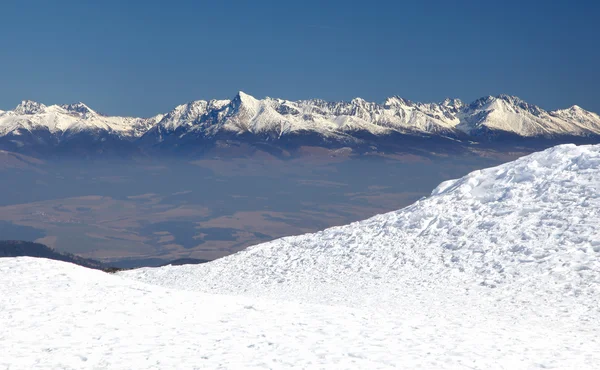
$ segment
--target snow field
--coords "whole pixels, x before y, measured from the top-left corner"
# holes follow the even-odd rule
[[[46,369],[285,368],[520,369],[597,369],[600,363],[600,306],[598,302],[600,279],[600,146],[563,145],[493,168],[476,171],[460,179],[442,183],[427,197],[404,209],[321,232],[279,239],[206,264],[131,270],[111,275],[55,261],[27,258],[0,258],[0,369]]]

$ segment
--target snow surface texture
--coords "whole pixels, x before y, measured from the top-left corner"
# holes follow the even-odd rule
[[[547,368],[570,369],[596,369],[600,363],[600,309],[597,301],[600,285],[600,235],[596,229],[600,218],[600,147],[564,145],[494,168],[474,172],[461,179],[442,183],[430,196],[405,209],[341,227],[266,243],[208,264],[133,270],[110,275],[58,262],[25,258],[0,258],[0,368],[20,369],[41,368],[282,368],[294,366],[302,368],[511,369]]]
[[[292,299],[302,292],[309,299],[327,303],[338,298],[346,304],[349,298],[362,304],[372,293],[377,301],[383,299],[374,287],[382,285],[423,287],[460,286],[464,289],[479,287],[495,294],[520,292],[556,299],[586,303],[600,292],[600,146],[561,145],[500,166],[473,172],[463,178],[442,183],[433,192],[431,196],[403,209],[344,226],[331,228],[317,233],[288,237],[252,247],[233,255],[203,265],[134,270],[123,275],[180,288],[239,294],[263,295],[267,292]],[[594,302],[587,308],[597,315],[599,306]],[[331,286],[339,286],[339,297],[332,296]],[[356,290],[362,293],[348,296],[347,292]],[[397,300],[398,295],[385,300]],[[324,286],[322,295],[318,290]]]
[[[58,261],[22,257],[0,259],[0,369],[155,369],[326,368],[355,369],[402,368],[409,369],[504,368],[508,369],[552,367],[565,368],[592,368],[598,361],[596,327],[571,327],[569,323],[533,318],[518,311],[504,312],[500,308],[482,304],[474,294],[471,299],[472,306],[464,306],[461,300],[440,301],[438,296],[423,292],[415,302],[415,296],[408,296],[391,307],[367,307],[354,308],[337,305],[319,305],[246,297],[236,297],[175,290],[144,284]]]
[[[474,138],[487,135],[490,131],[508,133],[526,137],[577,136],[600,135],[600,117],[577,106],[568,109],[549,112],[511,96],[485,97],[467,105],[457,99],[447,99],[443,102],[426,104],[408,101],[399,97],[388,98],[382,105],[357,98],[349,102],[329,102],[318,100],[291,101],[269,98],[260,100],[240,91],[232,100],[195,101],[176,107],[173,111],[150,118],[110,117],[97,113],[82,103],[46,106],[32,101],[24,101],[12,111],[0,112],[0,136],[18,136],[30,133],[47,133],[60,141],[82,132],[96,135],[107,133],[130,141],[145,135],[150,142],[163,142],[168,135],[174,135],[179,139],[187,135],[210,137],[223,133],[264,135],[274,139],[293,133],[316,133],[331,140],[360,141],[358,137],[352,135],[358,131],[379,135],[395,133],[422,135],[467,136]]]
[[[235,297],[169,289],[144,284],[58,261],[22,257],[0,259],[0,369],[171,369],[310,368],[371,369],[386,368],[423,369],[451,369],[594,368],[598,360],[597,325],[586,323],[576,326],[569,322],[535,317],[525,310],[502,311],[507,306],[484,301],[474,294],[468,299],[448,299],[449,295],[438,296],[425,290],[415,297],[414,292],[391,306],[368,306],[355,308],[338,305],[319,305],[246,297]]]
[[[229,294],[348,307],[397,314],[409,320],[421,312],[440,333],[436,345],[442,346],[448,340],[462,348],[455,351],[467,361],[476,361],[481,356],[491,361],[484,368],[502,365],[506,368],[514,368],[505,353],[514,351],[524,357],[517,367],[598,368],[600,353],[590,349],[600,344],[594,337],[600,334],[600,231],[600,146],[563,145],[500,166],[474,172],[461,179],[443,183],[429,196],[404,209],[345,226],[331,228],[318,233],[284,238],[256,246],[205,265],[143,269],[120,273],[124,276],[167,287],[214,293]],[[495,349],[482,342],[470,349],[457,345],[466,338],[449,334],[470,325],[475,332],[465,335],[480,336],[479,330],[487,330],[499,346]],[[545,351],[539,352],[528,346],[538,346]],[[444,367],[442,359],[436,365]]]

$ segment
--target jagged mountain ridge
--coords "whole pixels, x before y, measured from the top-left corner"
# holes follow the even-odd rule
[[[0,139],[6,139],[19,148],[33,143],[37,145],[58,145],[83,136],[99,142],[121,141],[144,145],[169,145],[184,140],[210,139],[225,135],[229,137],[254,136],[260,139],[273,141],[296,135],[314,134],[326,140],[350,143],[363,141],[359,133],[380,137],[390,135],[429,136],[478,141],[491,140],[500,133],[527,138],[579,137],[600,136],[600,116],[576,106],[561,110],[547,111],[513,96],[504,95],[484,97],[468,104],[456,99],[447,99],[439,103],[417,103],[398,97],[390,97],[380,104],[356,98],[348,102],[329,102],[317,99],[294,101],[273,98],[257,99],[240,91],[232,100],[195,101],[178,106],[170,112],[146,118],[104,116],[82,103],[46,106],[32,101],[24,101],[11,111],[0,111]]]
[[[96,112],[83,103],[47,106],[30,100],[24,100],[12,111],[0,112],[0,137],[11,134],[17,136],[25,132],[46,131],[51,134],[63,137],[85,131],[95,132],[100,131],[105,131],[124,138],[141,136],[152,126],[161,120],[163,115],[147,118],[121,117],[115,116],[106,116]]]

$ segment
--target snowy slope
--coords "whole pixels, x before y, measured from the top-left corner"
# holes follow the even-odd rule
[[[600,135],[600,117],[577,106],[568,109],[547,112],[539,107],[527,103],[516,97],[504,95],[482,98],[470,104],[465,104],[457,99],[447,99],[439,103],[416,103],[397,97],[389,97],[382,105],[357,98],[347,102],[329,102],[318,100],[291,101],[271,98],[257,99],[240,91],[232,100],[195,101],[178,106],[170,112],[149,118],[115,117],[101,115],[82,103],[46,106],[32,101],[24,101],[12,111],[0,112],[0,136],[17,136],[29,133],[40,136],[48,134],[60,141],[82,132],[100,135],[106,133],[125,140],[132,140],[144,136],[144,143],[161,143],[171,136],[178,140],[188,136],[196,138],[211,138],[220,135],[238,135],[249,134],[273,140],[288,135],[307,133],[315,133],[326,139],[354,142],[362,141],[360,133],[368,133],[377,136],[397,133],[401,134],[466,138],[492,137],[494,133],[506,133],[524,137],[582,136]]]
[[[600,359],[597,349],[598,322],[574,322],[553,317],[535,317],[527,310],[482,300],[478,295],[456,297],[425,291],[406,295],[392,306],[367,306],[354,308],[337,305],[318,305],[248,297],[236,297],[160,288],[58,261],[21,257],[0,259],[0,368],[13,370],[28,369],[280,369],[284,368],[401,369],[505,369],[560,368],[594,369]]]
[[[556,301],[556,307],[567,308],[574,302],[591,315],[600,313],[595,297],[600,291],[600,146],[563,145],[496,167],[474,172],[461,179],[443,183],[430,196],[404,209],[345,226],[332,228],[318,233],[284,238],[260,245],[204,265],[138,270],[122,273],[137,279],[168,286],[203,291],[305,299],[323,303],[338,299],[345,304],[360,305],[370,300],[382,300],[381,295],[371,296],[375,290],[386,290],[387,301],[399,300],[407,287],[457,288],[461,290],[480,289],[509,297],[518,292]]]
[[[571,360],[586,358],[586,364],[560,363],[548,357],[534,355],[518,366],[500,361],[493,364],[507,368],[555,367],[560,368],[596,367],[599,359],[584,350],[584,341],[571,348],[559,338],[570,335],[576,337],[600,334],[600,306],[597,299],[600,285],[600,146],[563,145],[500,166],[474,172],[458,180],[442,183],[431,195],[404,209],[345,226],[332,228],[318,233],[284,238],[256,246],[205,265],[143,269],[120,273],[126,277],[163,286],[188,290],[278,299],[393,312],[428,312],[431,317],[439,315],[461,327],[472,325],[478,328],[486,327],[500,339],[502,332],[513,332],[513,340],[498,347],[531,342],[521,335],[529,330],[549,330],[546,335],[554,341],[541,345],[550,348],[556,345],[582,352],[565,355]],[[480,344],[481,356],[489,356],[489,346]]]
[[[0,366],[13,369],[52,368],[321,368],[528,369],[532,368],[595,369],[600,361],[599,345],[600,325],[600,232],[600,146],[562,145],[500,166],[471,173],[460,179],[440,184],[431,195],[404,209],[325,231],[275,240],[207,264],[134,270],[108,275],[53,261],[24,258],[0,259],[0,349]]]
[[[542,349],[563,348],[552,355],[531,354],[526,347],[516,351],[527,359],[514,364],[495,357],[489,345],[482,341],[462,354],[470,361],[479,358],[497,359],[484,366],[472,362],[472,368],[522,368],[545,367],[568,368],[596,368],[600,358],[586,349],[588,344],[583,339],[573,347],[564,341],[568,336],[580,338],[600,335],[600,306],[597,301],[600,286],[600,146],[563,145],[500,166],[474,172],[458,180],[442,183],[431,195],[404,209],[345,226],[332,228],[318,233],[284,238],[256,246],[231,256],[203,265],[134,270],[121,273],[125,277],[162,286],[187,290],[275,299],[290,302],[307,302],[398,314],[405,320],[412,320],[418,312],[430,319],[427,325],[412,327],[411,336],[424,330],[437,330],[444,336],[449,324],[457,334],[450,341],[466,339],[458,332],[468,327],[485,331],[497,340],[496,355],[515,346],[540,345]],[[553,357],[559,353],[565,356],[566,362]],[[512,333],[511,340],[504,337],[502,333]],[[479,333],[469,333],[469,338],[478,337]],[[430,368],[444,367],[438,363]]]

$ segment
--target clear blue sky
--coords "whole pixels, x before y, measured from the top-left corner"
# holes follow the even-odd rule
[[[82,101],[103,113],[147,116],[170,110],[174,106],[191,100],[233,97],[239,89],[260,98],[268,96],[290,99],[319,98],[330,100],[347,100],[358,96],[380,103],[386,96],[397,95],[416,101],[439,101],[446,97],[457,97],[467,101],[486,95],[511,94],[548,109],[578,105],[600,113],[600,2],[596,1],[376,1],[209,1],[83,1],[5,0],[0,8],[0,109],[12,109],[20,100],[30,99],[49,104]]]

